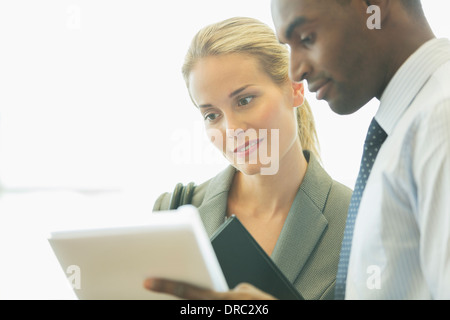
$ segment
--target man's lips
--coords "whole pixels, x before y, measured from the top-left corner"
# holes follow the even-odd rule
[[[317,100],[322,100],[328,91],[331,85],[331,80],[329,79],[325,79],[323,80],[317,81],[312,83],[308,85],[308,87],[311,92],[316,92],[316,96]]]

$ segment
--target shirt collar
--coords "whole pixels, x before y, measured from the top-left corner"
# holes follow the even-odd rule
[[[375,116],[376,120],[388,135],[391,134],[397,123],[405,111],[412,102],[420,90],[437,68],[450,59],[450,43],[449,39],[433,39],[428,41],[424,44],[405,61],[389,83],[384,92],[380,100],[380,106]]]

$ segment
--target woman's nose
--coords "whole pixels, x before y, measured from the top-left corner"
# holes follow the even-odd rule
[[[245,132],[246,128],[243,121],[237,116],[231,115],[227,116],[226,117],[226,134],[228,138],[234,138],[238,137]]]
[[[238,137],[245,132],[242,128],[235,128],[237,129],[231,128],[227,128],[226,133],[227,137],[230,138],[236,138]]]

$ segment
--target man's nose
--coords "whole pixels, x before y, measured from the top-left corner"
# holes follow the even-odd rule
[[[300,82],[304,80],[307,80],[308,76],[311,74],[312,70],[310,63],[308,63],[305,56],[301,53],[293,50],[290,55],[290,76],[291,80],[296,82]]]

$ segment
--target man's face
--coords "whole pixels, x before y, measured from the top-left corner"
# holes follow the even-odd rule
[[[377,45],[373,32],[367,28],[367,6],[363,0],[352,1],[346,5],[341,5],[335,0],[272,0],[272,15],[278,37],[281,42],[289,45],[291,52],[290,77],[295,81],[307,80],[309,90],[317,93],[317,98],[326,100],[333,111],[339,114],[352,114],[378,94],[383,81],[383,66],[377,54]]]

